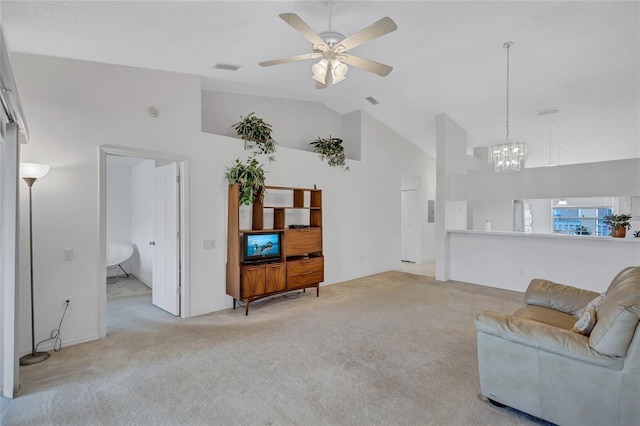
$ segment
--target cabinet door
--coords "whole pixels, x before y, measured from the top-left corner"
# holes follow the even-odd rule
[[[241,297],[246,298],[266,293],[265,292],[265,265],[260,265],[258,266],[254,266],[242,267],[241,287]]]
[[[322,251],[322,239],[321,228],[305,228],[301,229],[287,229],[285,232],[285,251],[286,256],[291,256],[302,255],[310,253],[314,253]]]
[[[270,293],[274,292],[283,291],[286,289],[286,272],[287,272],[285,263],[275,263],[266,265],[266,278],[265,282],[266,288],[266,293]]]

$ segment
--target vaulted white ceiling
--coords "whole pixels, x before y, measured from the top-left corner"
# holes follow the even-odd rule
[[[354,49],[351,53],[395,67],[387,78],[351,68],[345,81],[316,91],[311,75],[312,60],[264,68],[258,62],[311,52],[310,44],[277,16],[280,12],[295,12],[317,32],[328,29],[329,9],[324,1],[68,1],[1,1],[0,16],[9,48],[13,51],[202,75],[203,89],[318,101],[342,114],[363,109],[435,157],[435,114],[446,113],[468,131],[469,147],[490,145],[505,137],[506,87],[506,51],[502,46],[507,40],[516,43],[511,50],[510,137],[530,142],[530,166],[540,166],[550,162],[570,163],[640,157],[640,3],[635,1],[556,2],[432,1],[335,1],[332,7],[332,29],[348,36],[387,15],[399,25],[397,31]],[[211,68],[218,62],[242,66],[237,72]],[[537,111],[558,108],[558,113],[540,116]],[[381,102],[373,107],[364,99],[370,95]]]

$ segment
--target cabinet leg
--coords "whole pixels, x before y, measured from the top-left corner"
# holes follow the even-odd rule
[[[236,307],[236,300],[237,299],[233,298],[233,308],[235,311]]]
[[[319,296],[319,282],[316,286],[317,296],[318,298]]]
[[[247,299],[245,301],[245,315],[248,316],[248,313],[250,301],[251,300]]]

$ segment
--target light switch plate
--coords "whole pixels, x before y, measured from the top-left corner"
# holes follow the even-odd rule
[[[73,260],[73,254],[74,256],[73,249],[68,248],[63,250],[63,257],[64,261],[69,261]]]

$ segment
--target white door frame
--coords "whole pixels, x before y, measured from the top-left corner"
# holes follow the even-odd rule
[[[2,246],[0,252],[0,374],[1,389],[0,397],[13,398],[18,391],[19,385],[18,327],[19,319],[18,311],[19,279],[18,255],[19,251],[18,231],[19,225],[18,181],[20,152],[19,143],[19,130],[16,123],[6,123],[6,142],[1,142],[4,146],[3,155],[0,155],[1,162],[0,166],[1,202],[2,211],[0,215],[0,242]]]
[[[189,162],[187,156],[139,150],[122,147],[104,145],[99,147],[99,257],[97,276],[98,296],[98,313],[99,335],[102,339],[107,334],[106,311],[106,171],[106,155],[114,155],[176,162],[181,176],[179,186],[180,195],[179,200],[179,212],[180,241],[179,245],[180,255],[181,303],[180,309],[182,318],[190,317],[190,298],[189,261],[189,193],[188,188],[189,174]]]

